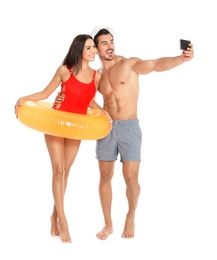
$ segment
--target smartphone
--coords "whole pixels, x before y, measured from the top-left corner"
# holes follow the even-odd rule
[[[186,40],[180,39],[180,49],[183,50],[187,50],[188,46],[189,48],[188,44],[192,43],[188,40]]]

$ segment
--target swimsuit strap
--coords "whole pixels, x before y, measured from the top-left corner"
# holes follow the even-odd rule
[[[95,79],[96,71],[95,69],[94,71],[92,80],[93,79],[94,80]],[[71,75],[74,75],[72,73],[72,69],[67,67]]]
[[[96,70],[94,70],[93,77],[94,80],[96,74]],[[72,73],[72,69],[71,69],[67,67],[70,73],[71,75]]]
[[[94,70],[93,79],[94,80],[96,74],[96,70]]]

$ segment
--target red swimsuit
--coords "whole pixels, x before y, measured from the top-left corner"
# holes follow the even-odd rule
[[[87,114],[87,110],[89,106],[90,101],[92,100],[96,92],[96,88],[94,80],[96,72],[94,69],[94,71],[92,81],[89,83],[85,83],[81,82],[75,78],[73,74],[72,73],[70,78],[61,85],[61,93],[65,94],[65,97],[59,108],[56,108],[56,105],[53,106],[54,109],[56,109],[73,113],[83,114]],[[70,72],[71,73],[71,70],[69,70]]]

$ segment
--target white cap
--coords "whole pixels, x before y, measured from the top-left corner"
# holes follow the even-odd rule
[[[111,27],[107,27],[97,26],[92,30],[91,35],[93,38],[94,38],[97,33],[102,29],[107,29],[114,37],[115,35],[114,36],[114,31]]]

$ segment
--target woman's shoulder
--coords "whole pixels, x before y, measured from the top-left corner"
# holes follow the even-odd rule
[[[98,89],[99,82],[101,78],[101,74],[99,70],[96,70],[95,79],[96,88]]]
[[[102,75],[100,69],[99,69],[95,71],[97,72],[96,73],[95,77],[97,80],[101,80],[100,79]]]
[[[71,73],[70,69],[65,65],[60,65],[57,70],[58,75],[60,75],[63,80],[65,77],[69,77],[69,76]]]
[[[58,69],[60,73],[65,73],[70,71],[70,69],[65,65],[60,65]]]

